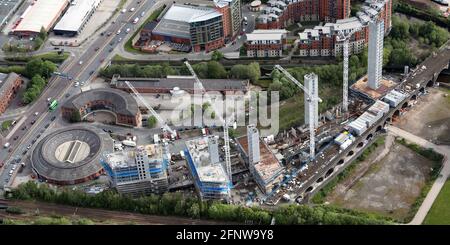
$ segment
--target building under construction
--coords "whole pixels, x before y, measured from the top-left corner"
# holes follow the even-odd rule
[[[165,157],[164,151],[162,145],[151,144],[153,145],[139,146],[135,150],[125,151],[118,151],[107,155],[100,160],[109,177],[112,186],[116,188],[119,193],[134,196],[147,195],[153,193],[165,193],[168,189],[168,180],[167,171],[168,161]]]
[[[255,181],[263,193],[268,194],[272,192],[273,188],[279,184],[282,179],[282,174],[284,169],[278,160],[265,143],[266,142],[260,140],[258,129],[253,125],[249,125],[247,128],[247,136],[243,136],[237,139],[239,150]]]
[[[232,184],[228,177],[228,176],[222,162],[220,161],[218,140],[216,136],[209,136],[193,139],[185,142],[186,148],[184,152],[189,170],[194,180],[194,184],[197,190],[199,195],[202,200],[219,200],[230,201],[230,191]]]

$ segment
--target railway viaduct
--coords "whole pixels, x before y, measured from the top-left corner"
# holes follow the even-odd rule
[[[357,137],[353,144],[335,156],[326,164],[322,165],[314,175],[309,177],[307,181],[303,183],[302,187],[297,190],[298,195],[303,197],[302,202],[307,202],[313,195],[341,172],[369,146],[373,143],[373,139],[382,132],[385,125],[391,122],[393,118],[401,117],[401,109],[406,108],[412,102],[425,92],[425,88],[434,86],[439,75],[445,70],[449,69],[450,55],[450,41],[449,41],[439,49],[435,54],[430,56],[424,61],[418,65],[416,69],[411,72],[397,85],[397,89],[401,89],[410,88],[408,96],[394,108],[390,108],[389,112],[370,128],[364,132],[361,136]]]

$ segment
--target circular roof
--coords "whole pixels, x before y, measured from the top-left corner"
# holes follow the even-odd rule
[[[113,147],[112,139],[106,133],[91,126],[83,126],[85,125],[59,129],[52,132],[47,135],[40,140],[34,149],[31,156],[32,167],[40,176],[53,181],[60,182],[71,182],[83,179],[99,172],[102,168],[99,159],[103,151],[111,151]]]
[[[261,1],[259,0],[254,0],[256,1],[252,1],[250,5],[252,7],[256,7],[261,5]]]

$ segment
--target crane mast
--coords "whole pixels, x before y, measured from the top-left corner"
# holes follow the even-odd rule
[[[314,160],[315,156],[315,128],[314,123],[315,125],[314,118],[314,109],[313,104],[315,101],[322,102],[322,99],[318,97],[314,97],[306,87],[305,87],[296,79],[288,72],[282,67],[279,65],[275,65],[275,68],[282,72],[287,78],[295,84],[301,89],[305,92],[305,96],[307,96],[308,105],[304,106],[308,106],[309,116],[309,126],[310,142],[309,146],[310,150],[310,161]]]
[[[225,163],[225,166],[228,177],[230,182],[232,183],[231,161],[230,152],[230,146],[229,131],[228,129],[230,125],[230,123],[225,120],[217,109],[214,105],[212,105],[217,116],[221,119],[223,123],[224,139]],[[184,63],[194,78],[196,82],[196,86],[201,90],[202,94],[206,93],[206,89],[204,87],[202,83],[196,74],[194,70],[187,60]],[[234,114],[234,112],[230,118],[230,121],[233,120]]]

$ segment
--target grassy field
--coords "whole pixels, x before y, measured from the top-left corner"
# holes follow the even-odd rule
[[[437,198],[433,204],[424,221],[423,224],[428,225],[450,225],[450,180],[447,180],[445,184],[441,190]]]

